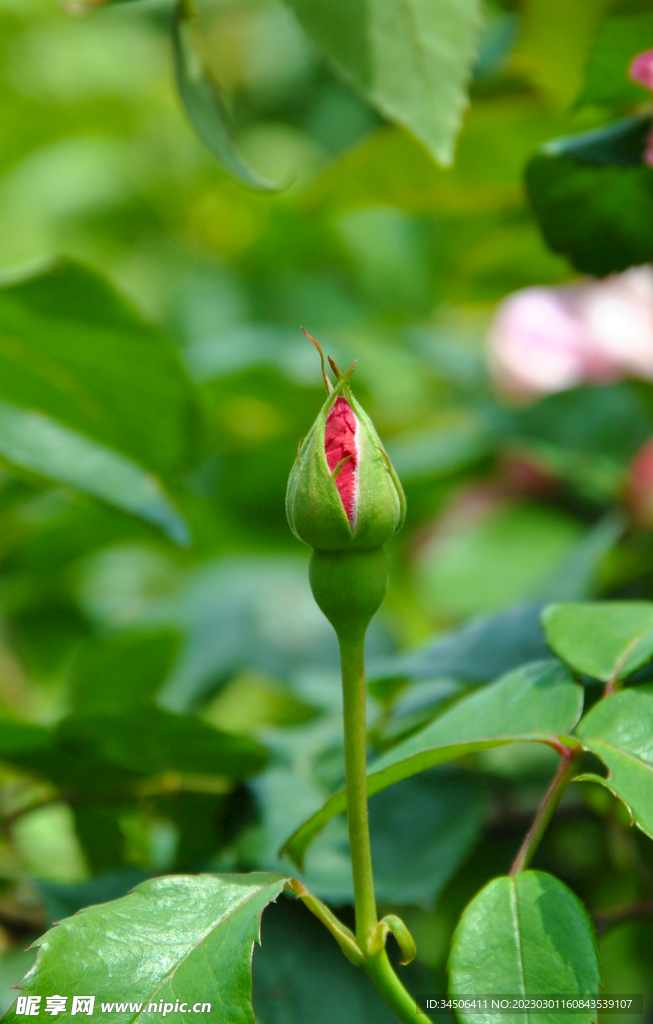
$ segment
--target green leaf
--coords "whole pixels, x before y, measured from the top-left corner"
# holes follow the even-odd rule
[[[2,716],[0,720],[0,758],[10,759],[15,756],[45,748],[51,743],[51,734],[50,730],[42,726],[16,720]]]
[[[381,113],[407,129],[421,141],[436,160],[445,165],[452,164],[455,142],[467,102],[466,92],[480,20],[478,0],[350,0],[334,0],[327,4],[318,0],[290,0],[290,4],[310,37]]]
[[[568,258],[575,268],[582,272],[602,276],[653,259],[653,169],[642,162],[646,135],[650,128],[650,118],[638,117],[615,123],[606,128],[552,141],[541,148],[527,165],[526,183],[530,201],[545,239],[550,247]]]
[[[218,85],[207,67],[195,37],[193,0],[179,0],[173,20],[173,38],[175,66],[178,89],[190,119],[198,135],[225,170],[238,180],[255,189],[266,191],[274,190],[278,187],[258,175],[242,158],[237,151],[234,143],[228,114]]]
[[[412,652],[399,654],[371,664],[369,675],[371,680],[399,678],[418,679],[434,679],[440,676],[453,676],[472,681],[490,681],[528,662],[548,657],[548,651],[539,617],[545,602],[533,600],[474,620],[447,633],[440,633],[433,642]],[[543,596],[553,599],[577,599],[591,595],[598,567],[623,533],[625,524],[622,516],[610,514],[601,519],[583,538],[545,584]]]
[[[650,98],[650,91],[630,78],[627,71],[632,59],[641,52],[653,47],[653,13],[649,11],[639,14],[609,17],[605,20],[599,32],[587,66],[585,84],[579,99],[579,103],[598,104],[630,104],[645,101]]]
[[[157,1011],[147,1012],[148,1003],[211,1003],[211,1020],[224,1024],[255,1024],[251,1004],[251,959],[254,942],[258,939],[261,915],[267,904],[277,898],[287,879],[280,875],[256,873],[249,875],[213,875],[161,877],[143,882],[129,895],[113,902],[90,907],[67,919],[35,942],[38,952],[36,963],[19,985],[24,995],[68,994],[66,1011],[57,1018],[61,1021],[72,1020],[72,995],[96,994],[95,1014],[103,1003],[121,1003],[124,1009],[105,1010],[101,1017],[110,1024],[121,1024],[160,1016]],[[191,1012],[177,1012],[176,1018],[189,1024],[198,1017]],[[144,1004],[137,1010],[123,1003]],[[6,1020],[17,1018],[12,1008]]]
[[[178,650],[179,636],[173,631],[164,629],[145,631],[141,629],[127,631],[88,640],[79,647],[72,662],[70,677],[71,710],[78,714],[119,713],[150,701],[169,673]]]
[[[547,742],[569,732],[578,720],[582,709],[583,693],[564,667],[552,662],[537,662],[517,670],[463,699],[425,728],[376,759],[368,768],[368,794],[372,795],[399,781],[433,766],[473,752],[514,742],[533,741]],[[346,794],[342,790],[332,796],[323,807],[299,828],[283,848],[297,863],[301,862],[307,847],[328,821],[346,809]]]
[[[485,613],[507,607],[542,591],[551,572],[551,566],[563,562],[580,541],[582,530],[577,520],[566,513],[522,500],[498,506],[477,519],[467,521],[463,518],[435,543],[424,545],[413,571],[415,585],[426,608],[453,618],[463,618],[472,614]]]
[[[253,967],[254,989],[254,1004],[257,1020],[269,1024],[334,1024],[397,1024],[398,1019],[377,993],[362,971],[352,966],[342,954],[333,938],[299,901],[292,903],[284,900],[271,907],[263,918],[261,947],[255,949]]]
[[[542,620],[549,645],[560,658],[579,673],[603,681],[625,679],[653,657],[653,602],[609,602],[552,604],[543,611]]]
[[[369,806],[369,822],[377,899],[388,903],[433,905],[442,890],[467,857],[481,833],[486,807],[485,790],[473,776],[452,771],[446,765],[405,780],[373,796]],[[300,824],[310,810],[320,807],[324,800],[323,792],[289,769],[274,768],[253,783],[260,800],[267,850],[262,859],[253,866],[271,870],[283,868],[277,859],[278,848],[294,826]],[[339,818],[331,822],[308,852],[301,878],[312,893],[331,904],[339,905],[353,901],[350,851],[345,821]],[[412,865],[409,873],[404,869],[407,861]]]
[[[544,995],[554,993],[573,995],[598,996],[601,984],[596,937],[588,913],[578,898],[561,882],[549,874],[538,871],[527,871],[512,877],[495,878],[479,893],[465,910],[454,934],[449,962],[450,992],[456,995],[486,994]],[[468,1024],[502,1024],[503,1014],[458,1012],[460,1019]],[[548,1024],[561,1018],[559,1014],[531,1012],[511,1016],[520,1024]],[[589,1011],[575,1016],[580,1024],[589,1024],[596,1020],[596,1014]]]
[[[58,260],[36,276],[0,289],[0,400],[47,416],[67,427],[119,451],[156,473],[167,473],[187,460],[193,414],[190,387],[171,341],[141,319],[101,277],[72,261]]]
[[[265,750],[249,738],[223,732],[191,715],[180,715],[152,706],[137,708],[124,714],[67,718],[60,724],[58,734],[60,743],[88,745],[109,763],[139,774],[148,775],[169,771],[188,773],[242,776],[259,770],[265,762]]]
[[[609,769],[608,780],[595,775],[584,776],[605,786],[626,804],[632,820],[648,837],[653,838],[653,684],[648,684],[616,693],[598,702],[579,724],[575,734],[584,747],[599,757]]]
[[[68,485],[157,526],[173,540],[185,547],[190,541],[189,526],[164,492],[158,479],[142,467],[118,452],[62,425],[39,411],[24,409],[0,400],[0,456],[9,467],[35,474]]]
[[[513,59],[514,69],[526,74],[535,85],[545,90],[558,105],[566,106],[573,102],[581,87],[588,57],[595,39],[597,29],[605,13],[609,0],[524,0],[521,13],[522,29]]]
[[[120,794],[133,799],[135,783],[142,778],[169,772],[180,774],[241,777],[260,770],[266,759],[266,750],[248,738],[225,733],[190,715],[178,715],[153,706],[142,706],[121,714],[70,717],[62,720],[51,734],[50,744],[6,755],[12,762],[63,787],[75,800],[89,793],[111,793],[116,800]]]

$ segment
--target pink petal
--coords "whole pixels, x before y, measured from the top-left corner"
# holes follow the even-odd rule
[[[653,89],[653,50],[647,50],[637,55],[630,64],[629,71],[629,76],[635,81],[650,89]]]
[[[513,293],[499,304],[490,333],[491,358],[495,377],[502,388],[522,397],[542,395],[566,389],[580,383],[584,374],[585,337],[574,310],[576,296],[574,288],[561,289],[531,287]]]
[[[340,470],[335,481],[342,503],[350,524],[353,528],[356,515],[358,476],[357,470],[358,452],[356,441],[357,420],[348,402],[339,395],[328,415],[325,427],[325,452],[329,469],[331,473],[341,461],[349,455],[348,460]]]

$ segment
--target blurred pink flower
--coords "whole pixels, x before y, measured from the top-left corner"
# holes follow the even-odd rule
[[[631,465],[627,485],[627,495],[628,505],[635,521],[640,525],[653,530],[653,439],[650,439],[638,452]]]
[[[653,90],[653,50],[647,50],[637,55],[632,61],[629,68],[629,75],[633,80],[646,87]],[[643,161],[652,166],[653,166],[653,131],[647,136],[647,145]]]
[[[635,376],[653,380],[653,269],[646,265],[600,280],[586,280],[570,286],[526,288],[510,295],[499,304],[489,335],[490,359],[495,380],[502,390],[524,397],[533,397],[563,390],[582,383],[612,381],[627,376]]]

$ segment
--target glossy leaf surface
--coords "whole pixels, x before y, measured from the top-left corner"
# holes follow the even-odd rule
[[[146,881],[125,897],[110,903],[92,906],[56,926],[35,942],[39,949],[36,962],[19,986],[25,995],[69,994],[66,1011],[57,1019],[72,1020],[72,995],[96,994],[96,1013],[101,1003],[114,1003],[114,1008],[102,1012],[103,1019],[114,1024],[124,1024],[135,1019],[157,1021],[164,1018],[158,1007],[178,1000],[190,1003],[189,1012],[175,1015],[186,1023],[197,1019],[191,1008],[198,1003],[211,1003],[210,1019],[221,1024],[255,1024],[251,1004],[251,959],[254,942],[258,939],[261,915],[267,904],[278,897],[286,879],[279,875],[256,873],[249,875],[168,876]],[[16,1011],[12,1008],[6,1019],[14,1020]],[[147,1011],[148,1003],[156,1003],[157,1010]]]
[[[436,160],[446,165],[452,162],[455,141],[467,102],[466,93],[479,25],[479,6],[475,0],[375,0],[336,0],[328,4],[313,0],[289,0],[301,23],[317,46],[324,49],[342,71],[385,116],[407,128],[423,143]]]
[[[605,763],[609,770],[608,780],[604,780],[595,775],[582,776],[603,784],[625,803],[635,824],[653,839],[653,685],[649,684],[616,693],[598,702],[581,722],[575,732],[579,740]]]
[[[583,693],[565,668],[556,663],[538,662],[518,670],[461,700],[428,726],[373,761],[368,770],[368,794],[376,793],[398,781],[441,763],[472,752],[518,741],[547,741],[569,732],[577,721],[582,709]],[[346,794],[342,791],[332,796],[325,806],[294,833],[285,848],[289,855],[300,862],[308,845],[329,820],[346,809]]]
[[[545,609],[542,618],[548,642],[553,651],[575,671],[598,680],[625,679],[653,657],[653,602],[615,602],[554,604]]]
[[[479,994],[545,995],[554,994],[599,996],[601,983],[596,939],[589,915],[574,893],[552,875],[538,871],[527,871],[512,877],[495,878],[467,906],[454,934],[449,962],[450,992],[459,995]],[[547,1024],[561,1018],[557,1014],[530,1012],[513,1016],[521,1024]],[[460,1019],[471,1024],[501,1024],[503,1014],[459,1013]],[[574,1014],[574,1019],[587,1024],[595,1019],[595,1014],[589,1012]]]

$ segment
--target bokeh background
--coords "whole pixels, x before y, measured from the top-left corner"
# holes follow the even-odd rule
[[[305,326],[341,366],[356,360],[355,392],[375,421],[406,489],[409,511],[405,528],[389,548],[393,584],[369,637],[371,740],[377,750],[425,723],[457,696],[529,658],[547,655],[536,617],[545,600],[595,595],[653,599],[652,459],[637,455],[653,434],[653,290],[648,271],[575,290],[579,272],[546,245],[523,186],[524,167],[542,143],[648,110],[647,91],[627,82],[628,61],[653,41],[653,14],[648,3],[487,2],[467,112],[453,168],[442,169],[409,133],[383,119],[314,48],[287,7],[267,0],[224,0],[203,10],[201,36],[206,60],[225,89],[240,154],[261,174],[286,187],[262,193],[231,179],[195,134],[177,93],[172,66],[169,4],[161,0],[108,4],[76,18],[52,0],[0,0],[0,258],[5,286],[3,332],[17,309],[54,318],[64,338],[71,307],[98,323],[96,343],[112,353],[111,317],[163,337],[177,381],[168,398],[154,365],[135,367],[136,382],[124,383],[116,360],[114,412],[133,433],[142,421],[172,504],[140,517],[94,496],[58,466],[57,435],[41,461],[18,457],[5,430],[0,481],[0,707],[6,719],[55,730],[71,755],[91,740],[63,734],[75,717],[112,716],[127,749],[140,749],[143,708],[155,707],[263,745],[270,753],[264,770],[213,774],[176,762],[174,730],[144,762],[132,756],[128,796],[113,777],[90,793],[79,764],[66,779],[43,763],[9,757],[0,770],[0,976],[5,1004],[32,956],[22,949],[47,923],[92,902],[120,895],[139,879],[161,871],[275,868],[279,844],[342,779],[336,641],[312,602],[306,576],[308,552],[289,534],[284,515],[285,484],[298,446],[324,398],[318,358],[299,328]],[[371,802],[380,899],[403,914],[419,943],[419,983],[443,987],[451,931],[464,905],[487,879],[506,870],[555,765],[545,753],[517,748],[486,753],[395,787]],[[653,897],[653,854],[607,792],[572,786],[538,856],[538,864],[559,874],[596,912]],[[651,993],[653,925],[643,916],[608,929],[600,940],[606,984],[613,991]],[[337,820],[317,843],[306,870],[313,889],[350,913],[345,824]],[[333,962],[331,1019],[385,1021],[348,972]],[[327,941],[291,906],[281,906],[264,927],[284,932],[293,961]],[[260,1020],[275,1024],[274,980],[282,969],[265,943],[257,959]],[[604,301],[616,325],[608,340],[586,305]],[[43,298],[52,273],[67,291],[68,311]],[[16,283],[30,274],[47,283],[32,294]],[[319,964],[309,957],[304,969],[308,993]],[[624,88],[600,91],[603,69]],[[111,313],[114,287],[130,306]]]

